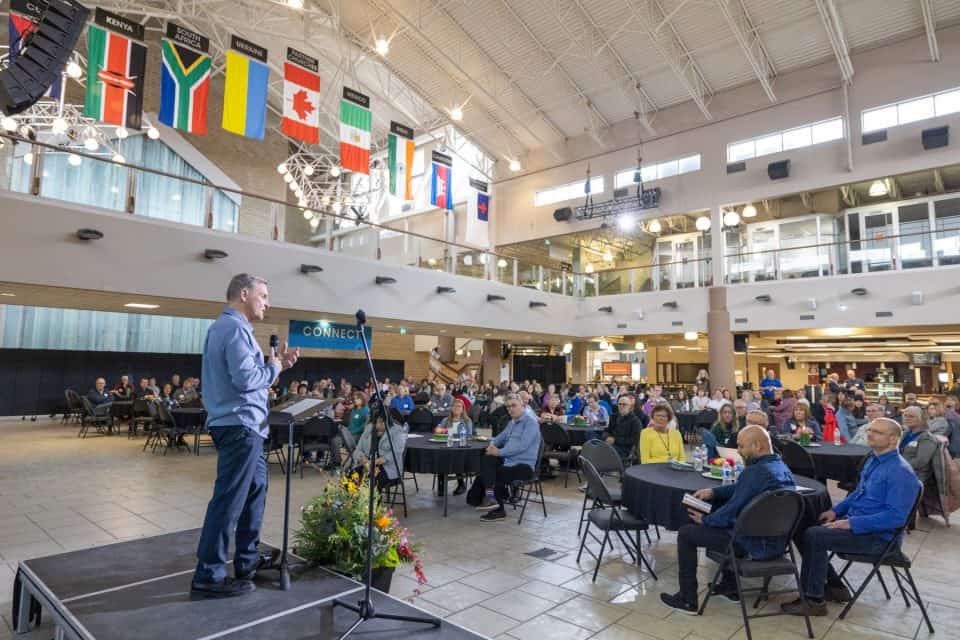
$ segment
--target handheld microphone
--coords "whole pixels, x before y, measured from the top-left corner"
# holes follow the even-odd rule
[[[269,341],[271,352],[271,357],[277,357],[277,350],[279,343],[279,337],[275,334],[270,335],[270,343]]]

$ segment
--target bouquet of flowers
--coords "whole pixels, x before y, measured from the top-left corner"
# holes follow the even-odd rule
[[[722,477],[722,468],[725,460],[729,465],[732,470],[735,466],[735,460],[728,458],[716,457],[709,460],[710,469],[711,475],[718,477]]]
[[[328,482],[322,493],[302,508],[301,528],[293,532],[298,556],[360,580],[364,578],[366,555],[369,486],[356,472]],[[372,556],[372,569],[394,569],[405,563],[413,563],[416,577],[419,585],[427,582],[419,556],[420,546],[412,542],[410,533],[377,498],[375,503]]]
[[[808,446],[812,439],[813,434],[813,430],[806,426],[802,426],[796,429],[796,437],[798,441],[801,446]]]

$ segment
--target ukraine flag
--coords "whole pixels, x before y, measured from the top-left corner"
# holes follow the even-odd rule
[[[265,64],[233,50],[227,50],[226,55],[226,74],[222,128],[229,132],[260,140],[264,138],[266,117],[269,67]]]

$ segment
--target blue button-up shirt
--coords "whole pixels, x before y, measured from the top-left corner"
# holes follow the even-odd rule
[[[500,456],[504,461],[504,466],[514,466],[523,464],[532,468],[535,467],[540,444],[540,427],[538,419],[529,411],[525,410],[518,419],[511,419],[503,432],[493,439],[492,444],[499,449]]]
[[[205,341],[202,364],[202,376],[204,387],[204,405],[207,412],[207,427],[240,425],[255,430],[265,438],[270,434],[266,420],[268,412],[267,403],[268,389],[281,371],[280,363],[266,364],[261,350],[254,338],[252,326],[242,314],[228,306],[209,329]]]
[[[887,542],[891,539],[895,530],[904,525],[920,490],[920,483],[914,471],[896,449],[878,456],[871,455],[863,466],[857,488],[833,509],[839,519],[849,519],[851,531],[855,534],[879,533]]]
[[[790,470],[782,461],[779,455],[770,454],[749,460],[735,484],[713,488],[713,500],[721,502],[722,506],[703,517],[702,524],[706,526],[732,530],[740,513],[756,496],[768,491],[780,489],[794,489],[796,482]],[[787,537],[759,537],[741,536],[735,541],[752,559],[761,560],[782,556],[785,548]]]

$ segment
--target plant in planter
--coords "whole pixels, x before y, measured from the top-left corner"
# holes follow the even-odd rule
[[[355,472],[327,483],[320,495],[312,499],[302,510],[301,528],[293,532],[298,556],[359,580],[363,581],[366,560],[367,520],[369,485]],[[374,527],[372,552],[373,586],[387,593],[394,570],[404,563],[413,563],[417,580],[420,585],[427,583],[418,553],[421,547],[412,542],[409,531],[401,525],[390,510],[377,497],[374,509]]]

